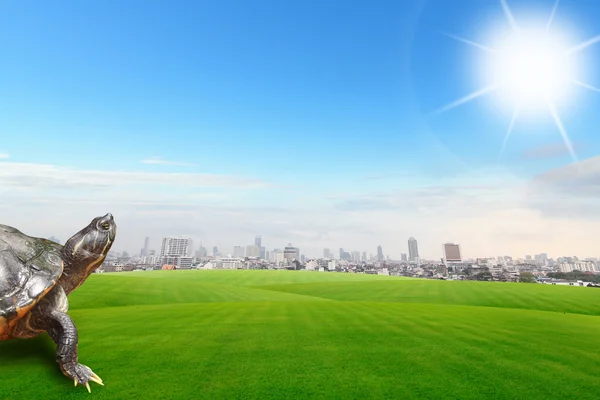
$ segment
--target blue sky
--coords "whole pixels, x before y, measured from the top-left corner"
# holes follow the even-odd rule
[[[185,234],[225,248],[251,243],[254,234],[262,234],[269,247],[283,247],[290,241],[316,256],[323,246],[373,252],[380,242],[386,253],[399,258],[409,236],[416,236],[426,256],[438,259],[441,242],[461,241],[469,256],[497,255],[517,251],[545,252],[559,237],[535,236],[554,224],[575,223],[572,214],[551,222],[556,213],[535,207],[519,197],[509,219],[484,200],[478,213],[469,205],[472,198],[498,198],[497,193],[473,194],[474,187],[520,187],[502,195],[512,198],[525,185],[573,162],[551,117],[517,121],[501,160],[497,158],[511,118],[485,96],[436,116],[432,112],[480,88],[475,69],[480,50],[445,36],[443,32],[482,42],[493,25],[508,27],[500,0],[415,1],[106,1],[99,2],[63,1],[46,2],[8,1],[0,3],[0,129],[5,205],[0,211],[4,222],[40,234],[67,237],[96,213],[113,212],[122,227],[117,247],[137,250],[147,234],[156,248],[162,235]],[[597,133],[600,93],[580,87],[559,112],[580,160],[594,159],[600,146]],[[567,30],[575,44],[600,34],[600,4],[594,1],[566,0],[558,5],[555,22]],[[481,241],[468,244],[478,221],[534,218],[512,238],[510,225],[481,234]],[[556,1],[507,1],[516,19],[532,12],[547,19]],[[588,85],[599,86],[600,42],[581,52],[589,71],[583,78]],[[462,212],[472,225],[457,231],[455,218]],[[579,243],[571,251],[594,252]],[[514,239],[526,228],[530,239]]]

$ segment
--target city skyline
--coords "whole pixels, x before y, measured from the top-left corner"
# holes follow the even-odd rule
[[[399,256],[394,256],[387,252],[385,252],[381,246],[377,246],[374,251],[365,251],[361,250],[340,248],[340,253],[342,250],[354,260],[358,258],[362,261],[379,261],[379,249],[381,248],[385,261],[388,257],[392,260],[399,261],[415,261],[416,259],[433,261],[440,260],[446,260],[452,262],[463,260],[470,260],[490,258],[495,259],[502,257],[506,257],[512,259],[533,260],[540,256],[544,259],[554,258],[575,257],[582,260],[587,259],[600,259],[600,255],[586,257],[575,254],[554,254],[546,252],[530,252],[520,255],[516,255],[506,252],[501,255],[464,255],[461,244],[448,242],[439,244],[442,247],[438,256],[409,258],[411,240],[418,244],[418,240],[411,236],[408,241],[407,251],[399,251]],[[248,249],[256,246],[258,237],[262,238],[262,235],[255,235],[255,244],[243,245],[233,245],[230,249],[226,247],[212,246],[212,248],[220,248],[219,253],[223,255],[229,255],[240,258],[249,257],[259,257],[254,254],[248,255]],[[297,253],[310,259],[326,258],[335,259],[342,259],[342,254],[337,256],[332,252],[330,248],[322,248],[316,252],[311,249],[308,253],[297,246],[292,246],[300,251]],[[195,243],[193,239],[181,236],[173,237],[164,237],[156,241],[164,244],[166,240],[173,241],[189,241],[190,244]],[[285,248],[291,246],[291,242],[286,245],[274,245],[272,248],[262,247],[267,253],[277,250],[283,253]],[[189,248],[189,256],[196,254],[203,247],[208,254],[209,247],[201,242],[200,246]],[[447,257],[447,250],[455,247],[456,250],[450,250],[456,257]],[[163,253],[150,248],[150,251],[155,251],[158,257],[162,257]],[[144,243],[149,242],[150,237],[146,237]],[[402,259],[405,254],[406,260]],[[258,258],[266,258],[262,256]]]
[[[159,250],[158,238],[182,235],[223,249],[251,245],[258,231],[268,250],[292,243],[304,253],[319,256],[324,248],[375,253],[379,244],[393,259],[409,253],[407,238],[415,236],[420,257],[439,260],[442,243],[460,243],[465,257],[493,257],[499,254],[539,254],[597,256],[596,232],[600,226],[597,202],[600,192],[600,137],[595,133],[600,119],[595,110],[600,106],[600,29],[594,25],[600,17],[600,3],[578,0],[477,1],[347,2],[302,3],[285,6],[276,0],[267,0],[259,7],[233,0],[209,4],[181,0],[177,6],[108,0],[98,3],[24,5],[18,2],[0,3],[0,35],[12,39],[0,43],[3,59],[0,76],[4,96],[0,99],[0,221],[35,237],[58,237],[64,242],[96,216],[112,212],[119,228],[114,250],[138,252],[150,236],[150,247]],[[569,97],[557,102],[556,113],[514,116],[496,103],[494,94],[485,94],[481,59],[504,33],[529,23],[547,25],[553,34],[562,35],[580,65]]]

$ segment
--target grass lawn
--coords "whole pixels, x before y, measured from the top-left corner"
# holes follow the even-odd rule
[[[70,297],[73,318],[80,332],[80,360],[104,379],[105,387],[92,384],[92,395],[63,376],[54,360],[55,346],[45,334],[37,339],[0,341],[0,400],[35,399],[294,399],[311,398],[338,399],[597,399],[600,390],[600,289],[486,282],[447,282],[378,276],[297,271],[159,271],[94,275]]]

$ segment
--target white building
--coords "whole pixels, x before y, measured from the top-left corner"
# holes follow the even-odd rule
[[[564,263],[559,264],[559,268],[561,272],[570,272],[574,271],[591,272],[600,272],[599,266],[595,263],[591,261],[578,261],[580,262]]]
[[[169,265],[175,265],[179,269],[191,269],[193,261],[193,257],[181,256],[165,256],[160,259],[161,263],[161,266],[166,264]]]
[[[212,261],[208,261],[201,267],[198,269],[202,269],[211,270],[216,268],[216,263]]]
[[[174,237],[166,237],[163,238],[160,255],[161,257],[168,256],[190,256],[192,247],[192,238]]]
[[[158,267],[166,264],[177,265],[177,266],[182,265],[183,270],[189,265],[191,268],[192,238],[176,237],[164,237],[162,243],[161,250],[157,264]]]
[[[144,264],[156,265],[159,261],[159,256],[157,255],[150,255],[142,257],[141,258],[141,263]]]
[[[280,251],[274,254],[274,262],[278,265],[283,264],[285,260],[284,253]]]
[[[231,258],[221,258],[220,260],[221,264],[221,268],[226,269],[238,269],[242,268],[244,264],[244,260],[241,258],[233,257]]]
[[[317,261],[317,260],[312,259],[314,260],[308,260],[310,261],[306,262],[305,267],[306,270],[314,270],[318,268],[319,264]]]

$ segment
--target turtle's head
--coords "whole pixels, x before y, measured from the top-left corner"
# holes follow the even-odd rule
[[[87,226],[77,233],[66,242],[62,250],[63,258],[65,265],[65,271],[68,280],[79,280],[75,287],[79,286],[93,271],[101,265],[115,240],[116,232],[116,225],[113,217],[110,213],[103,216],[94,218]]]

